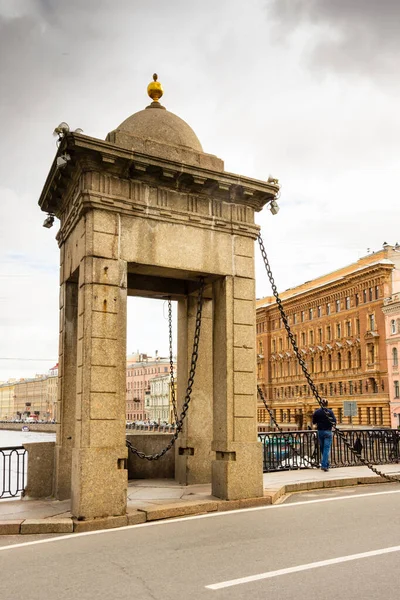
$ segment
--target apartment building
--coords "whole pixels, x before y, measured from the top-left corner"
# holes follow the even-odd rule
[[[386,299],[400,292],[400,247],[385,244],[382,250],[369,254],[350,265],[281,293],[284,309],[301,355],[312,377],[320,395],[327,398],[336,415],[339,425],[390,426],[392,422],[390,408],[390,385],[394,391],[394,382],[389,383],[388,352],[394,352],[388,347],[383,308]],[[304,428],[310,425],[312,414],[317,405],[292,348],[274,297],[268,297],[257,301],[257,369],[258,381],[277,420],[282,426]],[[346,400],[356,401],[358,414],[352,418],[344,416],[344,404]],[[260,426],[271,424],[263,404],[258,402],[258,419]]]

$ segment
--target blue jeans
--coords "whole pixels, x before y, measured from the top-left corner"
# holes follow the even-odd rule
[[[332,443],[332,430],[318,430],[318,436],[321,453],[321,469],[329,469],[329,456]]]

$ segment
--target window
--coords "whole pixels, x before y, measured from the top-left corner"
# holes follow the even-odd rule
[[[367,347],[368,358],[368,362],[370,365],[374,363],[375,361],[375,348],[373,344],[368,344]]]
[[[318,318],[322,316],[322,310],[321,306],[318,306],[317,309],[317,316]]]
[[[353,381],[349,381],[349,394],[352,395],[353,395],[354,391]]]
[[[309,342],[311,345],[314,344],[314,333],[311,329],[311,331],[309,331]]]
[[[367,290],[363,290],[363,302],[366,303],[367,301]]]
[[[373,288],[369,288],[369,301],[372,301],[373,299]]]
[[[315,358],[311,357],[311,372],[314,373],[314,359]]]
[[[304,322],[305,314],[305,312],[303,311],[301,311],[301,322]]]
[[[305,346],[306,342],[306,337],[304,332],[302,332],[301,335],[301,340],[302,346]]]
[[[328,370],[331,371],[332,371],[332,357],[330,353],[328,356]]]
[[[355,295],[355,306],[357,307],[359,304],[359,295],[357,292]]]
[[[345,302],[345,307],[347,310],[350,309],[350,297],[346,297]]]
[[[338,369],[341,370],[342,368],[342,359],[340,351],[337,356],[338,364]]]
[[[351,337],[351,323],[349,320],[346,324],[346,333],[347,337]]]
[[[272,341],[272,352],[275,353],[276,351],[276,341],[274,338]]]
[[[352,367],[352,358],[350,350],[347,355],[347,365],[349,369]]]
[[[356,334],[359,335],[360,335],[360,321],[357,317],[356,322]]]
[[[283,345],[282,338],[279,338],[279,350],[282,351],[283,349]]]
[[[323,372],[323,359],[321,355],[319,358],[319,371],[322,372]]]
[[[336,336],[338,339],[341,338],[341,325],[340,323],[336,325]]]
[[[340,312],[340,300],[338,300],[340,299],[336,300],[335,304],[336,308],[336,311],[337,313]]]
[[[309,310],[309,320],[312,320],[313,318],[313,310],[311,307]]]
[[[396,332],[396,325],[395,320],[391,320],[391,334],[395,334]]]
[[[343,395],[343,386],[342,382],[339,382],[339,394],[342,395]]]
[[[318,331],[318,341],[321,342],[322,342],[322,328],[319,328]]]
[[[329,383],[329,393],[331,397],[333,394],[333,383]]]
[[[375,329],[375,321],[374,314],[370,314],[372,315],[369,315],[369,327],[370,331],[374,331]]]
[[[394,396],[397,400],[400,396],[400,393],[399,382],[397,379],[395,382],[394,380]]]
[[[293,315],[293,324],[296,324],[297,320],[297,316],[295,312]]]
[[[328,326],[327,329],[327,341],[331,341],[331,326]]]
[[[379,297],[379,286],[375,286],[375,299],[378,299]]]
[[[398,352],[397,348],[393,348],[392,351],[393,367],[397,367],[398,365]]]
[[[331,314],[330,311],[330,303],[327,303],[326,306],[326,315],[330,315]]]

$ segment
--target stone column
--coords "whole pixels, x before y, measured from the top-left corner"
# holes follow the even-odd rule
[[[256,396],[255,303],[253,267],[248,270],[242,269],[243,276],[221,278],[213,284],[214,316],[213,340],[214,372],[214,430],[213,449],[216,453],[216,458],[212,464],[212,495],[228,500],[263,496],[262,447],[257,440]]]
[[[78,284],[76,275],[76,281],[70,279],[62,284],[60,290],[60,340],[59,363],[58,394],[57,408],[56,445],[55,495],[57,499],[62,500],[71,497],[71,473],[73,440],[75,425],[76,395],[77,346],[78,300]]]
[[[213,386],[212,363],[212,300],[205,297],[203,305],[201,331],[195,378],[189,408],[182,432],[176,443],[175,478],[179,483],[188,485],[192,484],[209,483],[211,479],[211,463],[214,457],[211,447],[212,439],[212,408]],[[178,301],[178,354],[177,375],[179,416],[185,396],[188,380],[196,320],[197,306],[197,293],[185,299]]]
[[[80,269],[79,282],[78,317],[76,422],[72,466],[72,513],[74,517],[82,519],[113,515],[120,515],[126,512],[127,473],[126,466],[127,449],[125,444],[126,386],[126,262],[117,259],[107,259],[90,256],[83,259]]]

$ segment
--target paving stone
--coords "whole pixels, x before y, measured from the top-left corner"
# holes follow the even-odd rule
[[[19,534],[20,532],[20,527],[23,522],[23,520],[1,520],[0,523],[0,535],[12,535]]]
[[[146,513],[142,511],[136,510],[132,510],[134,511],[128,511],[127,516],[127,524],[129,525],[133,525],[140,524],[146,522]]]
[[[198,502],[183,504],[166,505],[159,507],[148,507],[146,510],[147,521],[154,521],[154,520],[178,517],[195,514],[200,514],[217,511],[218,507],[218,501],[213,502]]]
[[[20,529],[20,534],[36,534],[59,533],[73,533],[73,523],[71,519],[59,519],[53,518],[51,519],[27,519],[22,522]]]
[[[94,531],[104,529],[116,528],[128,525],[128,518],[126,514],[121,516],[112,516],[81,521],[73,520],[73,531],[78,533],[83,532]]]

